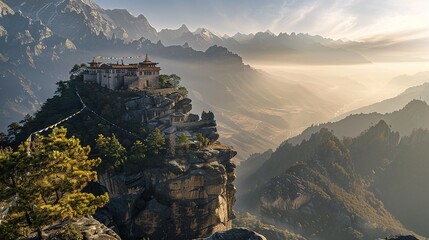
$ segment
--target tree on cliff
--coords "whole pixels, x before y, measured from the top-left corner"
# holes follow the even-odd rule
[[[6,240],[11,239],[23,239],[32,233],[37,232],[39,240],[42,234],[42,228],[66,217],[77,218],[93,214],[97,208],[104,206],[108,200],[107,194],[96,197],[92,194],[81,192],[88,182],[97,181],[97,172],[92,170],[102,162],[99,158],[89,159],[90,147],[81,147],[79,139],[74,137],[66,138],[67,130],[64,128],[55,128],[48,136],[36,135],[31,147],[28,142],[20,145],[16,151],[10,148],[0,149],[0,201],[8,202],[16,196],[18,196],[15,206],[11,210],[5,221],[0,226],[0,239]]]
[[[133,144],[131,148],[127,163],[126,163],[124,167],[126,172],[129,172],[134,173],[140,171],[144,169],[149,168],[154,166],[154,162],[147,158],[146,156],[148,149],[148,147],[142,142],[138,140]]]
[[[161,129],[155,128],[153,132],[148,136],[147,141],[147,142],[149,146],[150,154],[153,156],[159,156],[165,153],[166,147],[166,142],[164,137],[160,130]]]
[[[186,134],[183,131],[179,137],[178,137],[177,141],[180,147],[186,152],[190,151],[189,150],[190,144],[190,140]]]
[[[106,137],[99,133],[99,137],[96,141],[96,150],[100,155],[103,161],[100,167],[103,170],[112,170],[117,169],[124,164],[127,160],[127,152],[125,148],[121,144],[118,139],[113,133],[111,137]]]
[[[208,146],[210,144],[210,140],[206,137],[200,133],[199,132],[196,136],[196,141],[197,141],[200,148]]]

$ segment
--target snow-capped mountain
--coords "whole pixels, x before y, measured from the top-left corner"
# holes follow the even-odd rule
[[[251,39],[255,36],[254,35],[253,33],[249,34],[243,34],[239,32],[237,33],[233,36],[231,37],[234,39],[239,42],[243,42]]]
[[[163,44],[168,45],[183,45],[185,44],[195,49],[204,51],[210,47],[214,45],[227,46],[227,42],[231,41],[231,38],[225,38],[213,32],[206,28],[198,28],[192,33],[187,26],[183,24],[180,28],[176,29],[162,29],[159,33],[159,38]]]

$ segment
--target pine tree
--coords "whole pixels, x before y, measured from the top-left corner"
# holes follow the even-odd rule
[[[190,144],[190,140],[187,135],[186,135],[183,131],[179,137],[178,137],[177,141],[181,148],[186,152],[188,152]]]
[[[128,172],[133,173],[141,171],[152,166],[151,162],[146,158],[146,154],[148,150],[148,147],[142,142],[138,140],[133,144],[131,148],[130,153],[128,160],[125,165],[125,170]]]
[[[196,136],[196,140],[199,144],[199,147],[202,147],[200,148],[208,146],[210,144],[210,140],[206,137],[200,133],[199,132]]]
[[[127,152],[125,148],[121,144],[117,138],[113,133],[111,137],[105,137],[101,133],[96,141],[96,150],[100,155],[103,161],[100,167],[103,170],[112,170],[117,169],[123,165],[127,160],[127,155],[126,157]]]
[[[0,201],[10,201],[14,196],[18,196],[16,203],[4,222],[0,226],[0,239],[23,239],[31,233],[37,232],[40,240],[42,232],[42,228],[67,217],[76,218],[94,214],[97,208],[104,206],[108,200],[107,194],[98,196],[88,193],[83,193],[82,190],[88,182],[97,181],[97,172],[92,170],[102,162],[99,158],[89,159],[90,147],[81,147],[79,139],[74,137],[66,138],[67,130],[64,128],[55,128],[48,136],[36,135],[31,147],[28,142],[20,145],[15,152],[10,148],[0,150],[0,170]]]
[[[147,141],[147,142],[149,146],[150,153],[154,156],[159,156],[165,153],[166,147],[166,143],[165,139],[160,130],[161,129],[155,128],[153,132],[148,136]]]

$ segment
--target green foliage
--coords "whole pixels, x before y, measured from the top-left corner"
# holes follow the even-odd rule
[[[19,123],[17,122],[12,122],[8,127],[8,136],[15,136],[15,137],[19,134],[21,133],[22,129],[23,126]]]
[[[127,152],[125,148],[121,144],[118,139],[113,133],[111,137],[105,137],[101,133],[96,141],[96,150],[100,155],[103,161],[100,167],[103,170],[113,170],[117,169],[123,165],[127,160]]]
[[[159,76],[160,84],[161,88],[169,88],[173,87],[177,88],[179,86],[181,79],[178,75],[174,74],[170,75],[166,75],[164,74]]]
[[[6,143],[7,135],[5,133],[1,132],[0,133],[0,146],[2,146]]]
[[[68,225],[70,226],[67,226],[63,233],[62,232],[59,236],[55,236],[59,239],[76,240],[83,240],[84,238],[84,237],[81,232],[80,232],[72,225]]]
[[[74,137],[66,138],[67,130],[64,128],[55,128],[48,136],[36,135],[33,145],[21,144],[15,152],[10,148],[0,150],[0,197],[0,201],[10,201],[15,195],[19,196],[15,206],[9,214],[7,219],[0,226],[0,239],[19,239],[26,237],[29,233],[37,231],[40,237],[42,228],[66,217],[77,218],[95,213],[96,209],[107,203],[108,199],[107,194],[96,197],[89,193],[82,193],[81,190],[90,182],[97,180],[97,173],[92,170],[102,162],[99,158],[89,159],[90,147],[81,147],[79,139]]]
[[[183,132],[182,132],[180,136],[177,138],[177,142],[180,147],[186,152],[190,151],[189,150],[190,144],[190,140],[187,135]]]
[[[199,132],[196,136],[196,140],[198,143],[200,148],[202,148],[208,146],[210,143],[209,139],[200,133]]]
[[[77,64],[75,64],[69,72],[71,74],[74,72],[78,71],[81,67],[81,65]]]
[[[166,147],[166,143],[165,139],[160,130],[161,129],[155,128],[152,133],[148,136],[147,141],[147,142],[149,146],[149,152],[151,155],[156,157],[161,155],[165,153]]]
[[[129,173],[135,173],[154,166],[154,161],[150,161],[150,159],[148,159],[146,155],[148,150],[148,147],[142,142],[138,140],[132,145],[128,159],[128,160],[124,166],[125,171]]]

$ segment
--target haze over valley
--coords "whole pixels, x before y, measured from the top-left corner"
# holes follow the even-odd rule
[[[284,0],[265,3],[258,1],[172,1],[145,3],[135,0],[0,0],[0,167],[10,169],[0,176],[0,204],[13,207],[0,209],[0,229],[9,235],[0,235],[8,240],[15,235],[13,222],[6,219],[10,208],[14,221],[27,221],[20,233],[33,238],[42,234],[53,236],[65,226],[68,231],[83,232],[81,226],[93,226],[113,239],[218,239],[223,236],[250,239],[288,240],[395,239],[393,235],[413,235],[417,239],[428,239],[427,183],[429,144],[429,50],[428,4],[422,0],[413,0],[408,4],[398,0],[375,3],[371,1],[294,1]],[[77,213],[52,217],[55,221],[35,227],[31,220],[43,211],[25,208],[24,200],[18,200],[19,191],[34,191],[24,196],[41,196],[30,199],[43,210],[53,199],[52,212],[63,196],[49,188],[41,167],[15,169],[12,160],[20,166],[24,157],[56,166],[37,152],[52,151],[43,144],[57,138],[69,142],[70,148],[89,145],[92,150],[79,150],[81,162],[90,161],[82,169],[88,177],[71,191],[93,199],[90,207],[80,207],[92,219]],[[33,176],[41,186],[16,188],[8,174]],[[48,168],[61,174],[66,168]],[[78,206],[69,202],[68,211]],[[58,148],[67,155],[68,149]],[[37,193],[46,188],[49,193]]]

